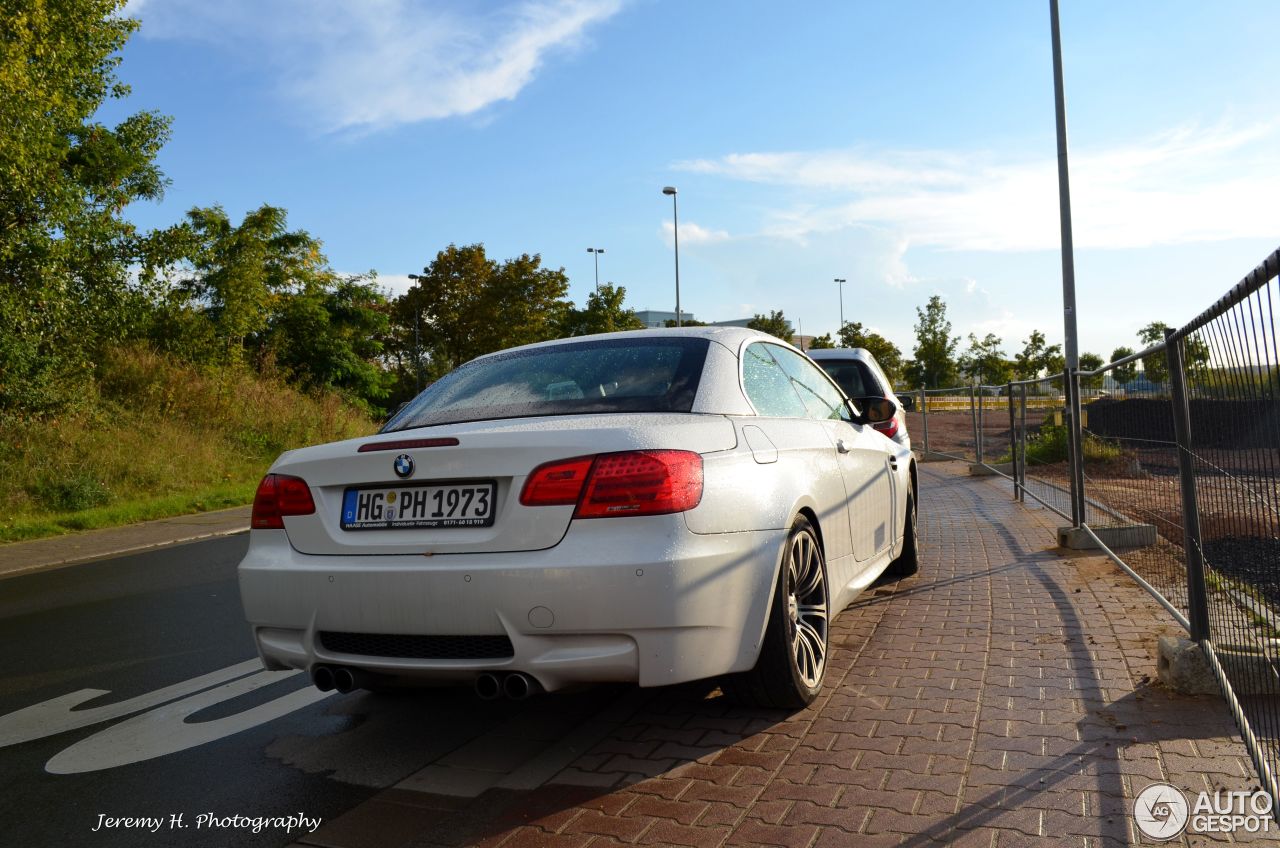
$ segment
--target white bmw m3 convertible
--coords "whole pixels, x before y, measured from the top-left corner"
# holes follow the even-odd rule
[[[811,702],[824,682],[830,620],[885,570],[905,576],[917,570],[915,468],[911,453],[870,426],[894,416],[893,402],[866,398],[858,409],[812,360],[771,336],[738,327],[629,331],[529,345],[477,358],[440,379],[397,413],[377,435],[287,452],[274,463],[254,498],[249,550],[238,571],[244,608],[266,667],[306,669],[320,689],[351,689],[438,683],[472,684],[481,697],[519,697],[581,683],[618,681],[657,686],[718,676],[726,693],[748,704],[792,709]]]

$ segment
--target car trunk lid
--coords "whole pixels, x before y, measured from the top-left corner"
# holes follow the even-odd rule
[[[581,415],[460,423],[388,433],[290,452],[279,459],[271,472],[301,477],[311,486],[317,512],[283,519],[290,543],[302,553],[322,555],[382,555],[505,552],[546,549],[557,544],[568,529],[574,510],[573,505],[525,507],[518,500],[528,474],[543,463],[580,456],[619,451],[670,448],[706,453],[733,448],[737,441],[732,424],[720,415],[654,413]],[[492,524],[424,526],[437,513],[447,514],[451,489],[457,489],[459,506],[472,491],[469,516],[474,514],[484,491],[492,492]],[[429,516],[420,526],[366,529],[343,529],[344,520],[369,522],[373,509],[385,512],[389,508],[394,519],[412,521],[415,514]],[[403,456],[415,466],[410,477],[399,477],[395,465],[407,466]]]

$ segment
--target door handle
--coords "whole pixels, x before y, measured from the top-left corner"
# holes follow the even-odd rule
[[[845,443],[843,439],[838,439],[836,443],[836,448],[838,452],[842,454],[849,453],[850,449]]]

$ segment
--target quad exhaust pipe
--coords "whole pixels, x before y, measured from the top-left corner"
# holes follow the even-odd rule
[[[483,700],[495,700],[503,697],[513,700],[524,700],[543,691],[541,686],[535,678],[522,672],[514,672],[500,676],[486,671],[475,678],[474,688],[476,695]],[[359,669],[343,666],[315,665],[311,671],[311,679],[316,688],[323,692],[335,691],[344,694],[366,687],[370,681],[370,674]]]
[[[494,700],[500,697],[505,697],[512,700],[523,700],[543,690],[535,678],[522,672],[516,672],[500,676],[486,672],[476,677],[475,688],[476,695],[483,700]]]
[[[323,692],[328,692],[335,689],[335,683],[333,671],[328,666],[318,665],[312,668],[312,680],[317,689]]]
[[[311,675],[313,684],[321,691],[326,692],[335,690],[343,694],[347,694],[358,689],[365,687],[369,680],[369,675],[361,670],[342,666],[317,665],[312,670]]]
[[[494,700],[498,698],[502,695],[502,683],[496,675],[489,673],[483,673],[477,677],[474,685],[476,695],[483,700]]]

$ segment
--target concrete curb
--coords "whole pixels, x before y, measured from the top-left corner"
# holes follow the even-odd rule
[[[73,533],[66,535],[0,545],[0,579],[18,576],[166,546],[241,533],[248,530],[251,507],[244,506],[228,509],[173,517],[119,527]]]

